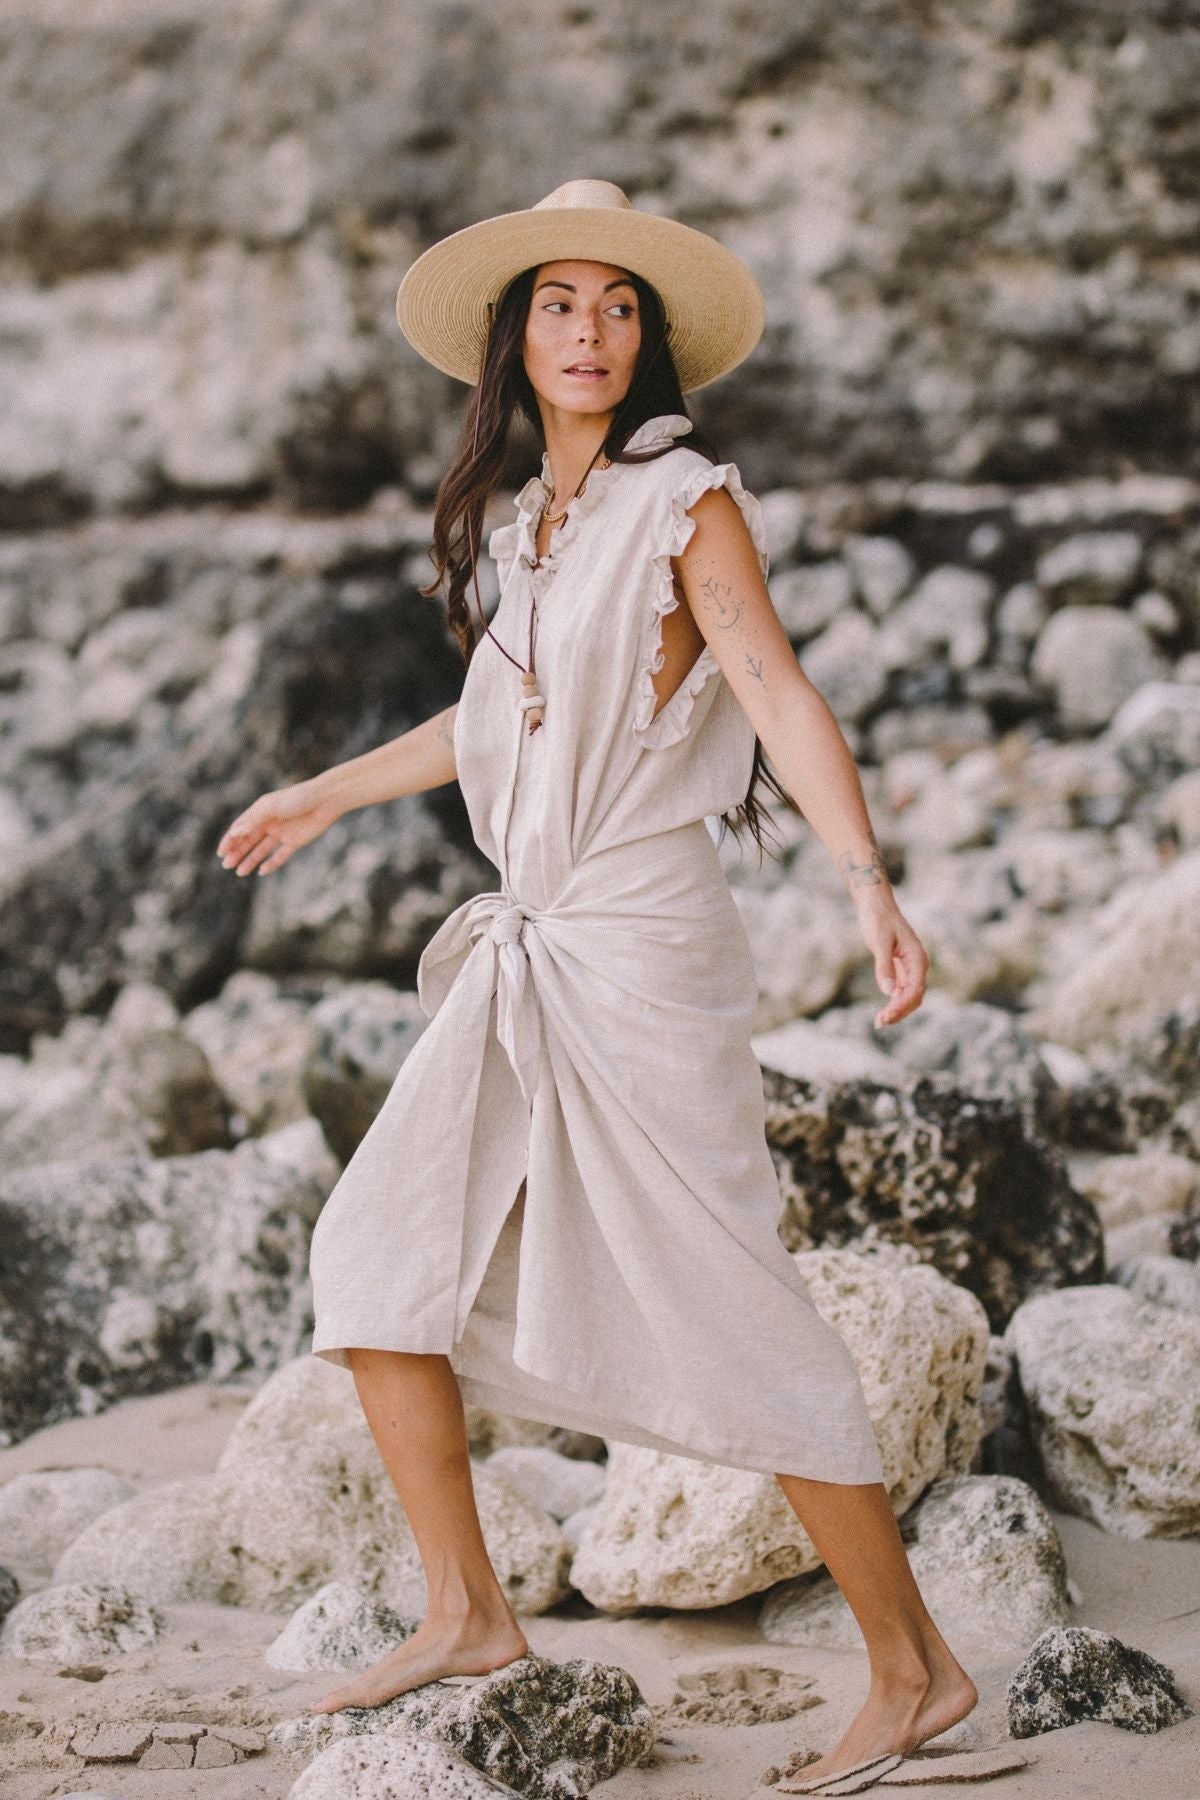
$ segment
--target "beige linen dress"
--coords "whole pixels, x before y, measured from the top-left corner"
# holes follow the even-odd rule
[[[485,636],[467,670],[453,733],[458,776],[477,844],[498,869],[502,885],[457,907],[427,943],[418,968],[418,998],[429,1021],[321,1214],[312,1243],[316,1355],[345,1366],[348,1346],[447,1354],[467,1403],[719,1464],[854,1483],[882,1480],[882,1464],[848,1345],[820,1313],[777,1231],[782,1202],[766,1138],[761,1069],[749,1043],[757,992],[749,944],[707,822],[745,800],[756,733],[708,646],[660,711],[650,675],[661,661],[661,616],[676,605],[670,564],[696,528],[688,510],[706,490],[725,485],[741,510],[767,573],[762,513],[732,463],[715,464],[679,440],[691,427],[681,414],[645,421],[628,447],[673,446],[648,464],[594,469],[538,567],[534,533],[549,481],[548,458],[516,498],[518,518],[488,538],[503,589],[491,629],[523,662],[533,593],[538,601],[536,659],[545,723],[531,735],[519,707],[520,672]]]

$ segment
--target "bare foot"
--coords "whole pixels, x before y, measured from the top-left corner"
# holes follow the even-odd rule
[[[866,1701],[835,1748],[819,1759],[805,1766],[794,1779],[805,1782],[840,1771],[869,1758],[891,1752],[909,1754],[926,1740],[948,1729],[972,1711],[979,1697],[974,1683],[948,1651],[934,1651],[924,1680],[918,1674],[911,1684],[890,1685],[886,1690],[873,1685]]]
[[[349,1707],[376,1707],[408,1690],[450,1675],[483,1674],[510,1663],[529,1651],[528,1641],[514,1620],[473,1612],[461,1618],[426,1619],[400,1646],[346,1684],[334,1690],[309,1709],[314,1714],[330,1713]]]

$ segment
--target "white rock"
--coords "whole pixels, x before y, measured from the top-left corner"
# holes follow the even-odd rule
[[[903,544],[891,537],[850,535],[843,544],[843,553],[853,573],[858,590],[871,612],[879,619],[888,613],[911,584],[915,576],[915,564]]]
[[[18,1474],[0,1488],[0,1544],[7,1560],[48,1575],[66,1546],[93,1518],[133,1495],[133,1485],[123,1477],[103,1468],[80,1468]]]
[[[1132,1257],[1109,1269],[1109,1280],[1128,1289],[1136,1298],[1200,1315],[1200,1266],[1177,1256],[1165,1255],[1144,1255]]]
[[[725,1604],[820,1565],[821,1559],[772,1475],[715,1466],[626,1444],[613,1443],[605,1494],[571,1564],[571,1580],[594,1605],[617,1612],[646,1604],[690,1608]],[[845,1338],[859,1367],[893,1509],[902,1513],[933,1479],[968,1470],[981,1436],[980,1396],[990,1334],[982,1303],[929,1266],[884,1253],[867,1257],[848,1250],[813,1250],[794,1255],[819,1310]]]
[[[1098,1043],[1118,1044],[1179,1003],[1181,971],[1200,969],[1200,850],[1182,855],[1162,870],[1121,888],[1089,921],[1083,940],[1046,978],[1043,994],[1025,1022],[1031,1030],[1085,1053]]]
[[[1200,1317],[1136,1298],[1123,1287],[1105,1283],[1037,1295],[1023,1303],[1012,1316],[1004,1336],[1014,1351],[1031,1424],[1056,1503],[1125,1538],[1192,1536],[1200,1532],[1200,1435],[1195,1414],[1200,1388]]]
[[[439,1743],[412,1735],[386,1733],[372,1736],[357,1736],[336,1742],[314,1759],[289,1790],[288,1800],[497,1800],[498,1795],[512,1797],[514,1790],[487,1777]]]
[[[1200,1179],[1200,1170],[1191,1159],[1155,1146],[1139,1152],[1101,1157],[1079,1173],[1073,1184],[1095,1204],[1106,1230],[1158,1214],[1178,1214],[1185,1209]]]
[[[376,1662],[412,1634],[418,1621],[404,1618],[361,1591],[338,1581],[326,1584],[294,1613],[285,1628],[264,1651],[264,1661],[272,1668],[296,1672],[321,1669],[348,1671]]]
[[[950,1643],[983,1654],[1023,1651],[1048,1626],[1069,1622],[1065,1559],[1052,1519],[1033,1488],[1010,1476],[970,1475],[938,1481],[904,1517],[905,1528],[916,1532],[916,1541],[907,1544],[908,1559],[927,1606]],[[836,1584],[827,1575],[815,1582],[786,1583],[769,1593],[759,1616],[760,1629],[767,1641],[864,1650],[862,1632]]]
[[[859,722],[883,696],[887,683],[887,670],[880,653],[881,632],[864,613],[847,610],[834,619],[828,627],[804,647],[799,658],[804,672],[818,689],[840,721]]]
[[[486,1469],[507,1479],[530,1501],[559,1522],[583,1507],[594,1504],[603,1494],[606,1478],[605,1467],[599,1463],[567,1457],[545,1446],[508,1446],[496,1450],[486,1461]]]
[[[72,1543],[57,1566],[56,1580],[126,1581],[159,1603],[202,1601],[290,1612],[330,1581],[345,1582],[404,1612],[423,1586],[420,1561],[409,1525],[356,1400],[351,1376],[311,1356],[298,1359],[269,1380],[237,1422],[214,1473],[156,1487],[103,1514]],[[477,1504],[493,1563],[516,1611],[539,1612],[567,1597],[570,1547],[553,1520],[482,1465],[473,1471]]]
[[[1140,539],[1132,531],[1110,530],[1074,534],[1050,548],[1036,562],[1036,578],[1038,587],[1062,601],[1104,603],[1119,599],[1135,580],[1140,569],[1143,552]]]
[[[1119,707],[1145,683],[1166,677],[1170,667],[1155,648],[1142,626],[1124,610],[1101,606],[1067,606],[1052,615],[1038,637],[1031,660],[1031,673],[1054,691],[1059,716],[1070,730],[1086,730],[1109,723]]]
[[[17,1603],[0,1630],[0,1653],[24,1659],[78,1664],[145,1649],[157,1640],[164,1622],[145,1598],[125,1587],[106,1583],[70,1583],[41,1589]]]

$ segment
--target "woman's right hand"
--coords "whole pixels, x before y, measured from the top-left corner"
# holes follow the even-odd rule
[[[265,793],[234,819],[218,843],[216,853],[226,868],[233,868],[240,877],[257,871],[261,876],[282,866],[296,850],[312,841],[340,817],[340,813],[315,780],[307,780]]]

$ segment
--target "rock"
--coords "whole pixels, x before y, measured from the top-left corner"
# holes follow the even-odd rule
[[[916,571],[912,557],[904,545],[894,537],[852,534],[845,541],[843,552],[852,572],[857,589],[872,614],[877,618],[884,617],[913,583]]]
[[[770,891],[740,887],[732,889],[751,947],[759,991],[759,1002],[754,1021],[755,1032],[770,1031],[801,1015],[818,1012],[834,999],[850,971],[864,959],[864,946],[852,913],[845,905],[790,885]]]
[[[1099,1044],[1118,1045],[1137,1034],[1151,1032],[1179,1003],[1179,969],[1200,967],[1200,851],[1194,851],[1122,889],[1089,920],[1088,931],[1068,962],[1049,971],[1026,1023],[1026,1028],[1084,1052]]]
[[[121,1024],[117,1007],[104,1025],[91,1018],[72,1019],[58,1037],[35,1035],[30,1058],[11,1071],[9,1093],[0,1126],[0,1151],[7,1171],[45,1164],[132,1155],[165,1156],[228,1146],[230,1139],[225,1103],[203,1051],[180,1032],[176,1024]]]
[[[1054,1504],[1125,1538],[1184,1537],[1200,1531],[1200,1425],[1196,1397],[1200,1390],[1200,1318],[1138,1298],[1121,1286],[1103,1284],[1036,1296],[1019,1307],[1004,1334],[1016,1357],[1021,1387]]]
[[[445,872],[446,845],[429,818],[443,817],[469,842],[461,807],[445,799],[409,796],[344,820],[268,881],[238,879],[213,855],[218,836],[253,797],[275,785],[284,766],[296,780],[409,728],[458,696],[462,659],[444,630],[444,610],[397,586],[395,550],[408,541],[405,522],[338,521],[326,530],[281,516],[248,518],[235,512],[222,520],[145,521],[135,552],[117,559],[101,524],[85,541],[56,539],[22,554],[20,576],[38,613],[47,595],[96,587],[88,602],[151,616],[165,637],[183,633],[202,615],[217,654],[212,679],[139,708],[127,694],[121,726],[97,741],[83,714],[78,660],[58,652],[64,666],[21,698],[19,735],[6,738],[2,774],[12,762],[39,815],[36,840],[5,866],[0,903],[0,1044],[24,1049],[33,1030],[58,1031],[71,1013],[104,1006],[115,989],[133,980],[156,982],[182,1011],[212,994],[239,963],[322,958],[327,969],[412,983],[420,947],[454,900],[478,889],[479,857],[459,852],[456,876]],[[349,605],[344,576],[327,565],[370,545]],[[52,723],[54,779],[30,739]],[[319,719],[309,705],[314,670],[320,670]]]
[[[806,498],[794,487],[765,488],[759,496],[769,556],[772,568],[800,552],[808,514]]]
[[[1120,707],[1103,735],[1103,746],[1114,754],[1141,784],[1160,784],[1169,778],[1195,772],[1200,761],[1200,687],[1170,680],[1153,680],[1136,689]]]
[[[393,981],[402,987],[415,988],[416,964],[424,945],[454,906],[481,890],[481,863],[477,852],[463,853],[447,836],[423,795],[410,795],[343,815],[304,850],[306,855],[288,860],[269,881],[245,883],[255,889],[241,958],[253,966]]]
[[[756,1034],[752,1039],[752,1048],[763,1065],[792,1078],[814,1085],[825,1083],[846,1083],[868,1078],[880,1084],[901,1086],[905,1083],[907,1071],[882,1050],[848,1035],[835,1034],[808,1020],[793,1020],[772,1030]]]
[[[1108,605],[1129,594],[1140,572],[1143,554],[1141,541],[1134,531],[1108,530],[1077,533],[1059,542],[1038,558],[1036,566],[1037,586],[1060,604]]]
[[[333,1743],[308,1766],[288,1792],[288,1800],[496,1800],[496,1796],[513,1796],[518,1791],[494,1780],[440,1744],[405,1734],[382,1733],[369,1737],[357,1737]]]
[[[1029,1294],[1062,1284],[1098,1280],[1104,1272],[1101,1224],[1091,1204],[1071,1188],[1060,1152],[1029,1133],[1019,1108],[1010,1101],[965,1095],[942,1077],[921,1077],[903,1092],[870,1080],[821,1087],[765,1069],[766,1133],[779,1175],[784,1211],[779,1233],[789,1249],[882,1242],[906,1245],[981,1299],[994,1331],[1002,1331],[1016,1306]]]
[[[566,1457],[544,1446],[510,1446],[498,1449],[487,1460],[488,1471],[506,1478],[530,1501],[559,1522],[585,1506],[595,1504],[603,1495],[607,1471],[599,1463]]]
[[[141,1595],[117,1584],[75,1583],[44,1588],[27,1596],[12,1609],[0,1630],[0,1652],[24,1659],[71,1664],[126,1654],[152,1646],[164,1626],[161,1617]]]
[[[924,575],[908,597],[890,611],[879,636],[875,656],[885,670],[914,669],[943,658],[951,669],[962,672],[980,663],[988,646],[988,614],[995,587],[990,578],[978,571],[956,565],[941,565]]]
[[[339,1171],[314,1120],[303,1120],[233,1149],[158,1159],[136,1158],[42,1165],[0,1179],[0,1229],[6,1237],[9,1282],[0,1302],[0,1412],[15,1435],[128,1394],[154,1392],[186,1380],[272,1368],[307,1342],[312,1323],[307,1261],[312,1227]]]
[[[282,1631],[264,1651],[264,1661],[273,1669],[300,1671],[323,1669],[347,1671],[374,1663],[415,1632],[419,1621],[399,1614],[344,1583],[334,1582],[325,1585],[297,1610]]]
[[[1076,1186],[1094,1202],[1106,1232],[1139,1219],[1161,1213],[1182,1214],[1200,1182],[1200,1167],[1188,1157],[1153,1147],[1140,1152],[1102,1157],[1077,1178]]]
[[[902,750],[937,747],[947,758],[991,743],[994,735],[990,718],[985,708],[978,703],[954,704],[915,702],[883,711],[869,722],[868,737],[869,751],[880,764]]]
[[[1124,611],[1105,606],[1070,606],[1053,613],[1038,637],[1031,661],[1031,673],[1053,692],[1059,716],[1068,730],[1087,731],[1107,724],[1120,707],[1145,683],[1166,678],[1170,668],[1140,624]]]
[[[1136,1299],[1148,1301],[1200,1316],[1200,1265],[1173,1255],[1140,1255],[1117,1263],[1108,1272],[1110,1281],[1128,1289]]]
[[[310,997],[285,992],[279,979],[247,968],[231,974],[215,998],[192,1008],[182,1020],[182,1031],[203,1050],[226,1099],[236,1111],[247,1135],[261,1136],[308,1115],[303,1076],[313,1045]],[[327,983],[312,983],[316,998]]]
[[[139,1768],[155,1771],[180,1769],[229,1767],[265,1750],[265,1740],[256,1732],[239,1728],[190,1722],[140,1720],[84,1724],[69,1729],[68,1750],[87,1763],[136,1763]]]
[[[136,1762],[153,1744],[153,1726],[148,1722],[112,1722],[81,1728],[73,1737],[71,1747],[75,1754],[87,1762],[103,1763]]]
[[[4,1620],[11,1612],[20,1597],[20,1586],[16,1578],[7,1568],[0,1566],[0,1621]]]
[[[133,1485],[122,1476],[102,1468],[79,1468],[26,1473],[13,1476],[0,1490],[0,1540],[10,1558],[39,1573],[49,1573],[66,1546],[94,1517],[133,1494]]]
[[[1023,1650],[1042,1630],[1069,1621],[1065,1558],[1053,1522],[1035,1491],[1024,1482],[1008,1476],[965,1475],[937,1480],[901,1520],[910,1565],[929,1609],[950,1642],[980,1654]],[[807,1644],[825,1648],[863,1649],[859,1626],[831,1576],[784,1582],[768,1592],[759,1615],[759,1629],[769,1642]]]
[[[571,1564],[571,1582],[595,1605],[614,1612],[641,1606],[716,1607],[760,1591],[778,1579],[814,1568],[822,1561],[773,1476],[707,1464],[618,1442],[612,1444],[605,1494]],[[986,1317],[975,1298],[921,1264],[904,1264],[896,1253],[862,1257],[850,1251],[812,1251],[795,1257],[817,1307],[848,1343],[862,1379],[893,1508],[902,1512],[932,1479],[968,1468],[980,1438],[979,1397],[987,1346]]]
[[[824,630],[853,606],[853,584],[847,564],[838,557],[823,562],[804,564],[772,575],[769,588],[774,607],[790,640],[795,644],[802,644]]]
[[[1009,1730],[1014,1738],[1026,1738],[1092,1719],[1146,1735],[1194,1715],[1193,1710],[1181,1697],[1172,1671],[1147,1653],[1127,1645],[1114,1636],[1090,1627],[1053,1627],[1041,1635],[1010,1679],[1006,1695]]]
[[[906,1070],[914,1074],[946,1074],[962,1094],[1009,1101],[1019,1107],[1030,1132],[1049,1132],[1057,1122],[1057,1084],[1043,1060],[1036,1042],[1008,1010],[979,1002],[956,1004],[937,993],[927,996],[920,1009],[888,1030],[889,1051]]]
[[[424,1604],[423,1575],[413,1535],[345,1373],[309,1356],[285,1368],[259,1391],[229,1436],[215,1472],[183,1481],[161,1484],[99,1517],[73,1542],[58,1565],[56,1579],[137,1580],[139,1590],[158,1603],[213,1602],[289,1613],[331,1581],[345,1583],[402,1612]],[[544,1610],[567,1597],[570,1548],[555,1522],[484,1465],[473,1470],[476,1499],[489,1552],[514,1611],[531,1613]],[[342,1412],[336,1403],[344,1394],[356,1410]],[[306,1416],[304,1394],[314,1398]],[[294,1419],[295,1436],[285,1434]]]
[[[438,1680],[407,1692],[381,1707],[302,1717],[279,1724],[269,1734],[270,1740],[293,1756],[309,1756],[340,1740],[404,1731],[419,1741],[433,1741],[532,1800],[571,1800],[628,1766],[648,1759],[655,1742],[654,1716],[633,1679],[624,1669],[582,1657],[557,1663],[530,1653],[465,1685]],[[338,1770],[353,1769],[353,1763],[339,1762]]]
[[[887,686],[887,668],[882,659],[879,630],[864,613],[847,611],[837,616],[825,630],[805,645],[801,659],[804,672],[821,693],[840,721],[861,722],[883,697]]]
[[[333,1150],[343,1163],[348,1162],[383,1104],[401,1066],[428,1023],[415,991],[398,992],[385,982],[363,983],[341,988],[314,1007],[308,1021],[313,1045],[303,1072],[303,1088],[307,1106],[318,1119]]]

